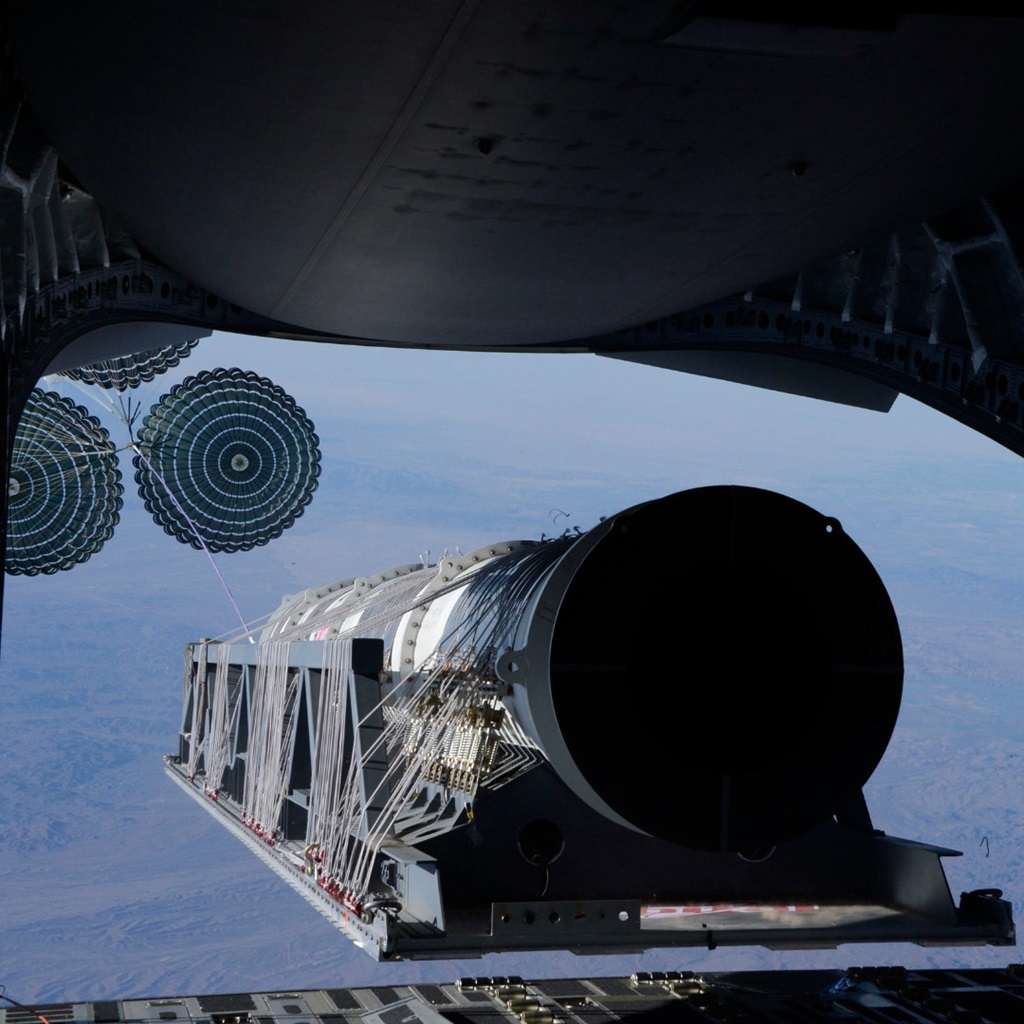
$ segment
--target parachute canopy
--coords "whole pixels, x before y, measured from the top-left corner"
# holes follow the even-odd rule
[[[110,538],[119,520],[123,491],[115,450],[109,435],[96,418],[66,397],[37,389],[32,392],[17,429],[8,484],[8,530],[5,569],[9,574],[52,574],[84,562]]]
[[[320,469],[320,451],[312,423],[289,395],[265,377],[235,368],[205,371],[177,385],[151,408],[138,434],[138,453],[133,460],[139,492],[154,520],[179,541],[200,549],[197,531],[210,551],[245,551],[279,537],[304,510],[316,488]]]
[[[150,382],[157,376],[180,363],[198,344],[198,338],[123,357],[114,358],[74,369],[62,371],[60,375],[70,379],[120,392],[135,388],[144,382]]]

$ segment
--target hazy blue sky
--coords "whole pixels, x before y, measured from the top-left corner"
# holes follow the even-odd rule
[[[1024,476],[1020,459],[906,398],[883,416],[587,356],[468,355],[332,347],[216,336],[146,392],[148,402],[202,366],[238,366],[268,375],[290,393],[316,423],[324,455],[321,485],[304,516],[278,541],[247,555],[217,557],[247,619],[272,612],[285,592],[414,560],[424,553],[593,524],[600,515],[685,487],[731,482],[776,488],[837,517],[878,567],[900,615],[907,654],[906,713],[870,792],[878,825],[894,833],[961,848],[966,856],[949,869],[955,886],[1002,885],[1019,898],[1023,844],[1016,818],[1022,792],[1016,760],[1024,714],[1018,683],[1021,631]],[[0,755],[0,900],[0,981],[20,1001],[356,983],[477,973],[557,974],[631,970],[638,959],[506,958],[481,964],[374,965],[163,778],[160,755],[173,747],[179,723],[183,644],[235,628],[234,614],[204,556],[167,538],[142,509],[125,459],[125,513],[113,540],[87,564],[57,577],[7,578],[0,714],[7,725]],[[880,950],[842,949],[832,954],[678,953],[674,966],[846,965],[886,959]],[[922,951],[912,947],[890,954],[905,963],[1007,963],[1013,951]],[[58,388],[100,412],[98,404],[65,383]]]

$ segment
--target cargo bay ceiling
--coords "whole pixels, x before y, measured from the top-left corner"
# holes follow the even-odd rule
[[[594,352],[882,409],[904,390],[1024,452],[1024,285],[1018,261],[1024,215],[1024,64],[1024,21],[942,12],[812,17],[784,6],[764,22],[743,4],[465,3],[308,4],[300,14],[273,3],[198,4],[13,2],[4,15],[0,256],[12,409],[40,372],[213,329],[336,341],[447,348]]]

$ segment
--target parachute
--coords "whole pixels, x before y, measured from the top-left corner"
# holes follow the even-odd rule
[[[267,378],[237,368],[208,371],[187,378],[153,406],[139,430],[133,463],[139,492],[154,521],[182,543],[222,552],[245,551],[279,537],[303,512],[317,486],[320,467],[319,441],[311,421],[293,399]]]
[[[118,524],[123,492],[116,451],[105,428],[85,408],[58,394],[35,389],[29,398],[16,433],[8,487],[8,532],[5,571],[13,575],[50,574],[75,567],[100,550]]]
[[[114,358],[74,369],[62,371],[60,376],[86,384],[98,386],[103,389],[121,392],[139,387],[142,383],[154,381],[155,377],[178,365],[198,344],[198,338],[128,356]]]

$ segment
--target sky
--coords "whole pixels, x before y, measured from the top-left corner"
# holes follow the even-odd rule
[[[201,367],[238,366],[264,374],[288,391],[316,424],[323,456],[320,486],[305,513],[283,537],[248,554],[217,556],[217,564],[249,622],[274,611],[284,593],[494,541],[591,527],[600,516],[687,487],[731,482],[776,489],[838,518],[876,566],[900,615],[907,662],[903,713],[889,751],[867,790],[876,825],[891,833],[963,850],[947,867],[953,890],[996,885],[1020,903],[1024,840],[1016,820],[1022,794],[1018,757],[1024,726],[1018,667],[1022,641],[1024,471],[1019,457],[905,397],[886,416],[592,356],[467,354],[331,346],[215,335],[142,395],[147,403]],[[20,1002],[395,982],[511,972],[534,977],[661,968],[722,970],[736,967],[835,966],[887,961],[913,965],[1004,965],[1014,951],[844,947],[815,953],[685,952],[621,958],[491,956],[482,962],[378,965],[356,949],[165,778],[160,755],[173,749],[179,724],[184,643],[236,629],[235,612],[204,555],[176,543],[152,522],[135,493],[129,459],[123,459],[125,507],[114,538],[84,566],[52,577],[6,578],[0,696],[5,735],[0,754],[0,982]],[[72,384],[52,385],[102,416],[117,441],[124,427]]]

